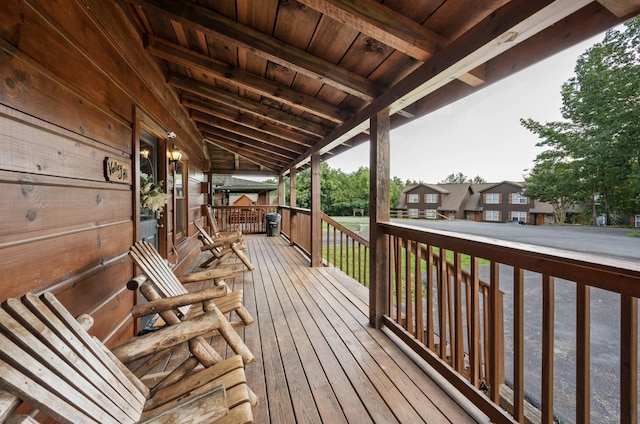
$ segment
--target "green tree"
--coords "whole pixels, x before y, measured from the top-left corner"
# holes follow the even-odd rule
[[[333,169],[325,162],[321,162],[321,210],[331,216],[345,216],[352,215],[355,209],[362,209],[368,215],[369,201],[369,189],[370,177],[369,168],[362,167],[348,175],[339,169]],[[310,193],[311,179],[310,170],[306,169],[297,174],[296,183],[296,206],[302,208],[310,208]],[[397,176],[390,179],[390,204],[392,209],[397,206],[400,194],[405,185]],[[285,181],[285,202],[290,205],[290,185],[287,177]]]
[[[539,145],[550,148],[537,158],[529,179],[552,175],[551,170],[560,178],[572,178],[579,190],[574,185],[554,184],[559,190],[574,190],[557,194],[570,198],[580,192],[583,201],[591,204],[592,219],[603,212],[610,224],[614,215],[638,212],[640,189],[640,122],[638,116],[640,109],[640,18],[627,21],[625,32],[614,30],[607,32],[603,41],[596,44],[580,56],[575,67],[575,75],[562,86],[562,115],[567,121],[542,124],[529,120],[522,120],[523,125],[540,136],[543,140]]]
[[[472,183],[477,184],[486,183],[486,180],[478,175],[472,179],[468,178],[466,175],[461,172],[459,172],[456,174],[453,173],[448,175],[445,179],[439,182],[439,184],[449,184]]]

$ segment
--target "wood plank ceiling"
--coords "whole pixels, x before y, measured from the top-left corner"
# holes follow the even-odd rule
[[[185,111],[200,131],[213,173],[262,173],[275,176],[293,167],[304,168],[311,154],[318,153],[325,158],[368,140],[368,118],[388,106],[392,115],[392,126],[396,127],[430,112],[639,13],[640,1],[606,0],[595,2],[588,0],[386,0],[381,3],[374,0],[130,0],[125,3],[132,19],[144,36],[146,50],[166,71],[167,81],[178,93]]]

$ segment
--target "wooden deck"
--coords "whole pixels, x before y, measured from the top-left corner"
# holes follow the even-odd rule
[[[257,322],[239,331],[257,359],[245,368],[249,384],[261,400],[254,409],[256,423],[420,423],[455,423],[476,422],[382,331],[373,329],[368,324],[368,290],[335,268],[310,268],[307,260],[281,238],[254,235],[246,237],[250,258],[257,269],[228,283],[235,289],[244,289],[245,305]],[[214,340],[214,346],[223,354]]]

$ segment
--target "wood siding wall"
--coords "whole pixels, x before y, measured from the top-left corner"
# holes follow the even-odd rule
[[[74,314],[90,313],[96,320],[92,333],[112,345],[131,336],[135,328],[129,313],[135,298],[124,286],[135,271],[126,253],[137,235],[137,158],[135,109],[141,110],[158,125],[178,134],[175,143],[189,156],[188,203],[189,235],[174,246],[169,237],[169,259],[183,269],[198,250],[192,220],[200,218],[200,205],[207,200],[201,189],[206,178],[202,148],[196,130],[184,115],[174,94],[165,87],[163,74],[144,53],[142,40],[116,2],[92,0],[59,3],[46,0],[5,0],[0,3],[0,194],[0,301],[30,291],[52,290]],[[122,184],[105,182],[104,157],[114,157],[129,164],[133,175],[132,183]]]

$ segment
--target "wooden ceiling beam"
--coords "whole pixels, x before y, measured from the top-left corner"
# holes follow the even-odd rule
[[[311,137],[307,135],[257,119],[255,116],[244,114],[208,100],[203,100],[192,94],[188,93],[184,93],[181,97],[181,104],[187,108],[237,124],[242,125],[248,128],[256,129],[262,132],[307,147],[314,145],[314,140],[319,140],[321,137]]]
[[[191,116],[193,120],[199,123],[205,124],[211,127],[219,128],[241,136],[250,138],[263,143],[298,154],[304,151],[304,146],[290,142],[262,132],[258,130],[239,125],[233,122],[214,117],[201,112],[193,112]]]
[[[449,43],[448,39],[382,4],[374,0],[297,0],[301,3],[334,19],[355,30],[363,33],[401,52],[422,62],[426,61],[434,52],[439,50]]]
[[[234,109],[238,110],[276,122],[315,136],[324,136],[330,132],[330,129],[306,119],[237,95],[208,84],[177,74],[171,74],[168,81],[172,85],[180,89],[226,105]]]
[[[249,148],[243,147],[239,143],[226,140],[212,136],[205,136],[204,141],[207,143],[211,144],[228,151],[235,155],[239,155],[248,160],[258,165],[267,167],[271,169],[278,170],[282,168],[283,164],[286,164],[286,161],[276,159],[273,155],[269,155],[257,152]]]
[[[322,82],[335,88],[365,100],[371,101],[382,93],[385,88],[366,78],[307,52],[292,46],[197,4],[172,0],[156,0],[152,2],[144,0],[133,0],[134,3],[144,8],[150,8],[162,13],[172,19],[212,37],[220,39],[238,46],[258,56]]]
[[[236,142],[243,146],[248,146],[257,151],[261,151],[271,155],[281,157],[285,160],[289,160],[297,156],[296,151],[291,151],[273,146],[251,138],[203,123],[198,123],[197,126],[205,135],[212,136],[229,141]]]
[[[640,9],[640,0],[597,0],[601,4],[617,17],[623,17],[632,14],[637,14]]]
[[[145,41],[146,50],[154,56],[185,67],[214,75],[215,78],[259,94],[276,101],[302,110],[309,113],[336,123],[341,123],[348,117],[349,113],[342,110],[338,107],[320,100],[314,97],[298,92],[283,84],[260,77],[236,67],[230,66],[209,56],[195,52],[179,45],[152,35],[148,34]]]
[[[355,30],[367,35],[421,62],[425,62],[436,52],[450,44],[451,40],[374,0],[298,0],[299,2],[332,18]],[[483,84],[482,78],[476,74],[463,74],[458,79],[474,87]]]

